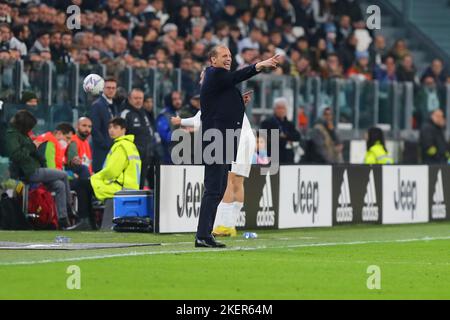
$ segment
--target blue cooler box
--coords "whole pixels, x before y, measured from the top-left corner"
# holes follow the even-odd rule
[[[154,220],[154,197],[152,191],[133,191],[121,191],[115,194],[114,199],[114,219],[118,218],[127,217],[148,217]]]

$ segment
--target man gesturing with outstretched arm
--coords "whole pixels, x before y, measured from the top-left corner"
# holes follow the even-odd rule
[[[278,67],[278,56],[234,72],[230,72],[232,60],[231,52],[226,46],[220,45],[213,48],[209,54],[211,66],[206,69],[205,76],[201,89],[201,116],[203,133],[211,129],[220,131],[225,145],[222,159],[213,163],[205,162],[205,173],[204,184],[205,188],[200,210],[199,221],[195,243],[195,247],[219,248],[226,247],[221,243],[217,242],[211,234],[215,219],[217,208],[224,195],[227,186],[228,172],[230,171],[231,161],[227,161],[226,150],[226,144],[235,142],[226,140],[226,130],[241,130],[245,107],[243,97],[236,85],[256,75],[265,68],[274,69]],[[236,143],[234,149],[233,161],[236,159]]]

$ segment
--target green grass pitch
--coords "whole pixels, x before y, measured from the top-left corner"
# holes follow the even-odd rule
[[[431,223],[418,225],[396,226],[362,226],[258,232],[258,239],[244,239],[241,232],[238,237],[223,240],[229,246],[226,250],[194,249],[192,234],[173,235],[122,234],[106,232],[81,232],[77,233],[43,232],[0,232],[0,241],[29,242],[52,242],[57,234],[71,237],[73,243],[163,243],[158,247],[72,251],[0,251],[0,299],[211,299],[215,300],[238,299],[450,299],[450,223]],[[81,290],[71,290],[67,288],[68,266],[79,266]],[[378,266],[381,289],[369,289],[367,284],[374,284],[369,266]]]

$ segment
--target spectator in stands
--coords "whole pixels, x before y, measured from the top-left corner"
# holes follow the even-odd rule
[[[446,84],[448,75],[447,72],[444,67],[443,62],[439,59],[434,59],[430,67],[429,66],[422,77],[422,81],[423,80],[428,77],[433,77],[434,80],[437,86],[442,86]]]
[[[251,11],[247,10],[245,10],[240,13],[239,19],[237,23],[238,28],[240,29],[240,33],[244,39],[245,38],[248,37],[250,33],[251,27],[250,29],[250,24],[252,17]]]
[[[121,118],[113,118],[109,123],[108,131],[111,139],[113,139],[114,143],[111,148],[106,159],[104,168],[99,172],[95,174],[91,177],[91,184],[97,199],[103,202],[108,199],[112,199],[116,193],[122,190],[139,190],[141,166],[141,162],[138,150],[134,143],[134,135],[126,135],[126,121]]]
[[[427,119],[429,114],[437,109],[441,107],[441,103],[435,80],[431,75],[423,79],[422,86],[416,96],[415,101],[416,112],[418,125],[420,128],[423,123]]]
[[[397,75],[398,81],[403,82],[411,82],[415,84],[417,86],[419,83],[418,78],[416,74],[416,69],[414,65],[414,61],[412,56],[410,55],[405,55],[400,66],[397,69]]]
[[[10,44],[12,48],[17,48],[21,54],[22,58],[25,58],[28,54],[28,50],[31,46],[31,33],[29,27],[25,24],[20,24],[22,25],[17,25],[13,26],[12,31],[14,36],[11,40]]]
[[[287,119],[287,113],[288,101],[284,98],[277,98],[274,102],[274,112],[273,116],[265,120],[261,124],[261,129],[268,130],[267,136],[268,138],[268,145],[271,146],[271,130],[279,130],[280,137],[279,144],[279,159],[281,164],[294,164],[294,142],[300,143],[301,139],[301,134],[295,129],[295,124]],[[271,150],[269,150],[269,157],[271,153]]]
[[[90,177],[93,173],[92,168],[92,151],[88,140],[92,131],[92,122],[89,118],[83,117],[78,120],[76,134],[72,136],[71,141],[66,152],[66,171],[73,173],[68,175],[72,178],[69,180],[71,189],[76,192],[78,201],[78,215],[80,219],[79,223],[75,229],[79,231],[96,229],[95,220],[93,213],[92,206],[93,191],[90,182]]]
[[[171,155],[171,150],[172,144],[171,137],[174,127],[170,121],[172,117],[178,117],[180,110],[182,106],[182,96],[180,92],[175,91],[165,97],[165,109],[158,115],[156,123],[157,125],[157,130],[161,139],[162,145],[164,150],[163,163],[168,164],[172,164]]]
[[[40,142],[34,142],[29,138],[28,133],[33,129],[37,122],[36,118],[29,111],[21,110],[15,114],[6,133],[6,152],[11,162],[11,177],[22,180],[28,183],[43,183],[52,191],[56,193],[55,197],[59,223],[61,229],[69,228],[70,224],[68,218],[72,211],[70,203],[70,188],[67,174],[63,171],[46,168],[46,161],[39,153],[37,149],[40,145]]]
[[[371,45],[370,49],[369,49],[371,60],[370,64],[371,68],[375,68],[377,66],[381,66],[386,56],[388,56],[388,51],[385,37],[382,35],[377,35],[374,40],[374,41]]]
[[[357,39],[354,34],[351,34],[347,39],[345,43],[338,51],[339,57],[342,64],[344,73],[347,73],[348,71],[352,66],[356,60]]]
[[[334,15],[333,0],[313,0],[312,3],[313,10],[314,14],[314,18],[315,22],[322,25],[334,20]]]
[[[310,144],[307,150],[307,156],[310,162],[321,164],[334,164],[343,162],[343,158],[342,153],[343,149],[343,145],[340,140],[335,129],[332,109],[328,107],[323,110],[322,118],[318,120],[311,132],[311,137]]]
[[[410,55],[410,52],[408,48],[405,40],[401,39],[400,39],[395,42],[395,43],[389,54],[390,55],[394,57],[396,61],[397,62],[401,61],[406,55]]]
[[[385,141],[383,131],[379,128],[373,127],[368,130],[367,137],[367,151],[365,157],[365,164],[372,165],[381,165],[394,164],[394,160],[390,157],[385,145]]]
[[[438,108],[430,113],[430,115],[426,123],[422,127],[420,133],[420,141],[423,164],[447,164],[450,160],[450,150],[449,145],[445,137],[444,129],[446,125],[446,120],[443,111]]]
[[[92,105],[89,118],[93,121],[92,137],[93,159],[93,169],[95,173],[101,170],[108,152],[112,145],[112,141],[108,133],[108,124],[111,119],[118,114],[118,107],[114,104],[113,99],[115,97],[117,90],[117,83],[115,79],[110,78],[105,80],[104,92],[102,94]]]
[[[53,32],[51,39],[51,44],[50,49],[51,47],[52,61],[54,62],[59,73],[64,73],[67,69],[67,65],[74,61],[71,52],[73,44],[73,38],[71,33],[65,32],[67,33]]]
[[[351,78],[356,78],[360,80],[365,80],[369,81],[372,80],[373,76],[372,70],[370,69],[369,62],[369,54],[366,50],[361,52],[357,52],[356,55],[356,61],[354,65],[347,71],[347,76]],[[393,74],[395,77],[395,63],[394,66],[394,74]]]
[[[41,53],[49,53],[51,52],[50,45],[50,33],[47,31],[41,31],[38,35],[36,40],[33,46],[30,50],[30,60],[39,62],[45,60]]]
[[[5,1],[1,1],[0,4],[0,23],[5,23],[10,24],[12,23],[11,12],[11,6]]]
[[[390,83],[398,80],[396,67],[395,60],[392,56],[386,56],[388,57],[384,58],[384,63],[381,65],[377,65],[375,68],[374,74],[375,76],[375,80],[377,80],[382,84]]]
[[[140,89],[133,89],[130,93],[125,107],[119,116],[126,121],[127,132],[126,130],[127,135],[134,135],[134,142],[139,152],[141,160],[142,166],[140,182],[140,188],[142,189],[146,184],[146,179],[150,163],[150,159],[154,157],[153,153],[155,140],[153,127],[143,107],[144,101],[144,92]]]
[[[253,17],[254,17],[251,22],[251,25],[260,29],[262,32],[267,33],[269,32],[269,27],[267,21],[267,14],[266,10],[264,6],[260,5],[261,6],[257,6],[254,8]]]
[[[303,28],[305,35],[310,35],[314,34],[314,28],[316,27],[316,23],[314,19],[314,14],[312,5],[311,0],[296,0],[292,2],[292,3],[296,13],[296,20],[295,25]]]
[[[339,23],[337,27],[337,46],[339,46],[340,47],[344,45],[346,41],[353,32],[353,28],[351,22],[351,18],[347,15],[342,15],[339,20]]]
[[[238,47],[239,53],[241,53],[242,52],[244,48],[251,48],[259,51],[260,50],[260,46],[259,42],[261,41],[262,36],[262,32],[260,28],[256,27],[254,27],[251,31],[249,37],[243,39],[239,42]]]
[[[326,79],[340,78],[344,78],[343,72],[343,68],[340,62],[339,56],[336,54],[329,54],[327,58],[326,66],[322,68],[321,73],[322,77]]]

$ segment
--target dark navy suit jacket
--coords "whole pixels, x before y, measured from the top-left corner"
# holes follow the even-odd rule
[[[255,64],[237,71],[231,72],[221,68],[210,67],[205,70],[205,77],[201,89],[201,96],[200,94],[202,116],[201,116],[203,131],[213,128],[220,129],[237,129],[242,128],[242,122],[245,111],[245,106],[241,92],[236,85],[258,74]]]
[[[117,115],[117,109],[113,104],[111,107],[104,97],[100,96],[92,105],[90,114],[90,118],[93,124],[92,131],[93,166],[94,171],[97,172],[102,169],[104,162],[113,142],[109,136],[108,129],[109,122],[113,117]]]

